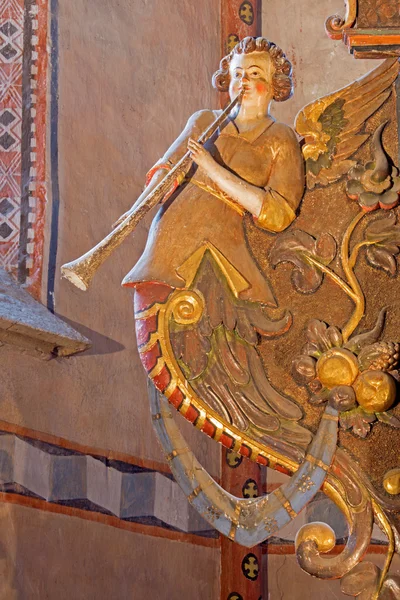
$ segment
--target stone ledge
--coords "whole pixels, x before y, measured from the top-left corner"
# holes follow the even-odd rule
[[[33,298],[7,274],[4,269],[0,269],[0,345],[7,344],[15,346],[24,353],[30,354],[43,359],[49,359],[56,356],[68,356],[86,350],[91,346],[91,342],[55,315]]]

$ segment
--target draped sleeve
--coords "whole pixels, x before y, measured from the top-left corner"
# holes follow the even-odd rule
[[[272,160],[270,173],[265,191],[265,195],[259,216],[255,220],[256,224],[261,228],[271,232],[280,232],[287,228],[295,218],[296,212],[304,192],[305,179],[303,159],[299,143],[293,130],[284,124],[276,123],[274,134],[266,151],[272,152]]]

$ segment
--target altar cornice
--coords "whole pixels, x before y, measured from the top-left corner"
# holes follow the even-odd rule
[[[346,9],[345,16],[333,15],[326,20],[325,29],[328,36],[334,40],[342,40],[346,45],[351,53],[357,58],[383,59],[383,58],[400,56],[400,11],[399,0],[387,0],[384,4],[376,0],[345,0]]]

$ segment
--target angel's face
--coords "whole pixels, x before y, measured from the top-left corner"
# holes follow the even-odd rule
[[[274,72],[274,68],[271,58],[267,52],[254,52],[249,54],[235,54],[230,64],[230,81],[229,92],[231,99],[235,98],[242,89],[245,91],[242,102],[243,105],[257,107],[261,110],[268,110],[269,105],[273,97],[272,77]]]

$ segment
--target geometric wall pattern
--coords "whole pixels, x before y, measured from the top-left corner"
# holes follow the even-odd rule
[[[218,533],[192,508],[183,492],[170,474],[119,460],[88,454],[7,431],[0,431],[0,491],[8,495],[42,500],[41,508],[55,504],[103,515],[115,517],[121,521],[150,525],[207,538],[218,537]],[[343,542],[347,535],[347,527],[342,515],[335,505],[321,492],[295,520],[280,531],[277,537],[272,537],[265,545],[269,552],[290,553],[296,533],[303,524],[315,521],[324,521],[334,529],[338,542]],[[379,545],[387,541],[375,525],[372,544]],[[246,497],[254,497],[254,487],[249,483]],[[277,483],[268,487],[268,493],[279,487]]]
[[[36,296],[41,277],[45,206],[46,202],[45,169],[45,121],[47,86],[47,2],[42,0],[0,0],[0,267],[4,268],[22,283],[32,288]]]
[[[0,0],[0,266],[15,271],[18,266],[19,242],[21,215],[21,173],[22,103],[24,12],[24,5],[22,0]]]
[[[55,503],[113,516],[126,521],[131,521],[174,529],[182,532],[217,537],[218,535],[188,503],[186,497],[172,477],[156,471],[151,471],[125,463],[95,457],[49,444],[7,433],[0,433],[0,491],[43,499],[51,503]]]

